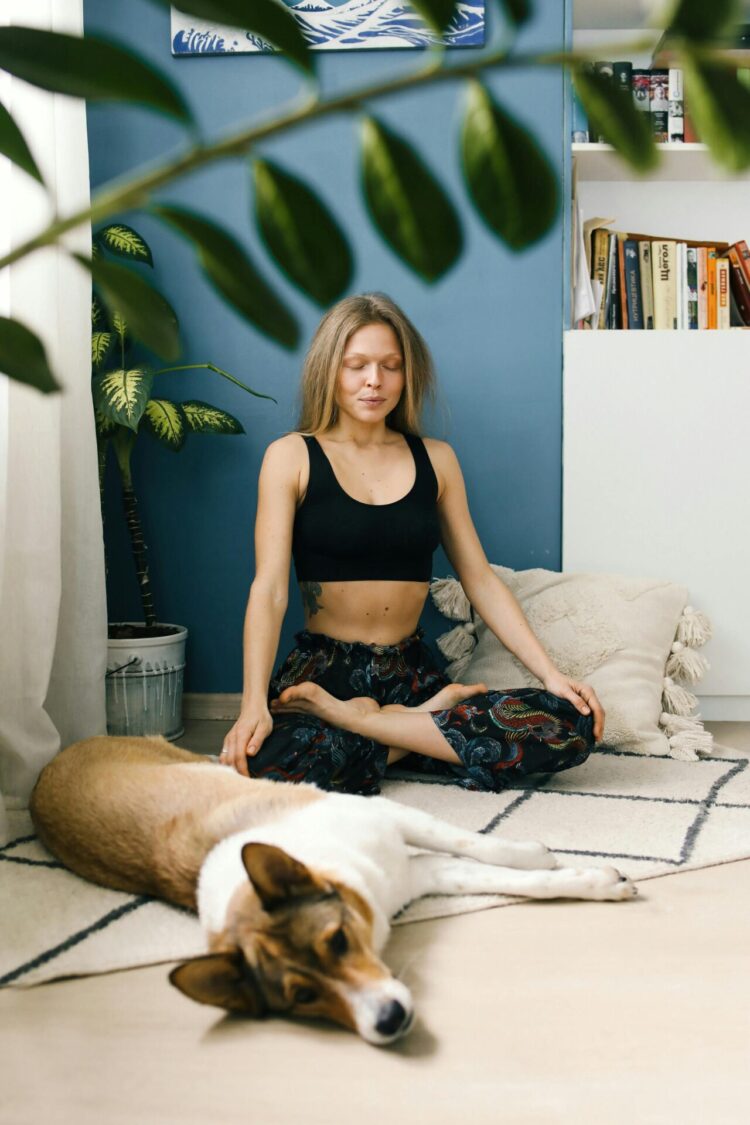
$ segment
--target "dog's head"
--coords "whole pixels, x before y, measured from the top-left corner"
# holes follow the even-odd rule
[[[358,1032],[367,1041],[379,1045],[391,1042],[408,1031],[413,1019],[413,1003],[408,989],[394,977],[374,952],[372,911],[356,891],[316,874],[276,846],[250,842],[242,848],[242,860],[249,879],[232,897],[223,933],[212,936],[210,954],[187,961],[172,971],[170,981],[192,999],[253,1017],[276,1013],[290,1016],[327,1018]]]

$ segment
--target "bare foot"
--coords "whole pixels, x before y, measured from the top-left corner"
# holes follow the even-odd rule
[[[444,687],[432,697],[411,710],[418,711],[430,711],[449,709],[467,698],[480,693],[486,693],[488,689],[484,683],[477,683],[469,685],[453,683]]]
[[[306,681],[284,689],[276,700],[272,701],[270,709],[273,714],[296,712],[310,713],[333,725],[346,728],[352,715],[360,715],[374,709],[361,703],[367,697],[359,697],[355,700],[343,701],[336,698],[318,684]],[[377,703],[373,700],[375,709],[379,710]]]

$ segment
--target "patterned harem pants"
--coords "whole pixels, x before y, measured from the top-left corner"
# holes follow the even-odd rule
[[[449,709],[428,712],[462,763],[454,764],[412,753],[398,761],[397,769],[440,775],[469,790],[499,791],[506,787],[511,776],[562,771],[584,762],[594,747],[593,715],[582,715],[571,702],[542,690],[525,688],[477,694]],[[314,681],[340,700],[367,695],[381,705],[395,703],[413,707],[427,700],[451,681],[438,667],[435,655],[424,641],[422,628],[393,646],[342,641],[305,630],[295,635],[297,644],[273,676],[268,693],[269,704],[286,687],[305,681]],[[273,729],[256,755],[247,759],[250,776],[294,782],[308,781],[323,789],[372,795],[380,792],[379,783],[386,774],[387,747],[374,740],[337,728],[312,715],[299,712],[273,715]]]

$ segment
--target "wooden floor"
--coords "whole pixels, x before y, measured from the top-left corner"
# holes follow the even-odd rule
[[[248,1022],[193,1004],[167,985],[166,965],[0,993],[0,1122],[4,1125],[235,1125],[310,1125],[457,1124],[610,1125],[736,1125],[747,1120],[750,1096],[750,860],[643,882],[638,901],[621,904],[556,902],[528,904],[395,927],[386,958],[414,991],[419,1018],[411,1035],[391,1048],[375,1049],[336,1027],[280,1021]],[[207,749],[225,729],[218,724],[188,731],[184,744]],[[713,730],[737,728],[739,724],[710,724]]]

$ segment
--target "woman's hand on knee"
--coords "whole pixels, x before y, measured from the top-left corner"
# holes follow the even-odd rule
[[[604,735],[605,713],[593,687],[588,683],[572,679],[559,672],[555,671],[544,679],[543,685],[546,690],[560,697],[569,700],[584,716],[592,712],[594,719],[593,734],[596,742],[600,742]]]
[[[225,737],[220,757],[221,763],[232,766],[241,776],[250,777],[246,758],[254,757],[273,728],[273,721],[267,705],[242,711],[237,721]]]

